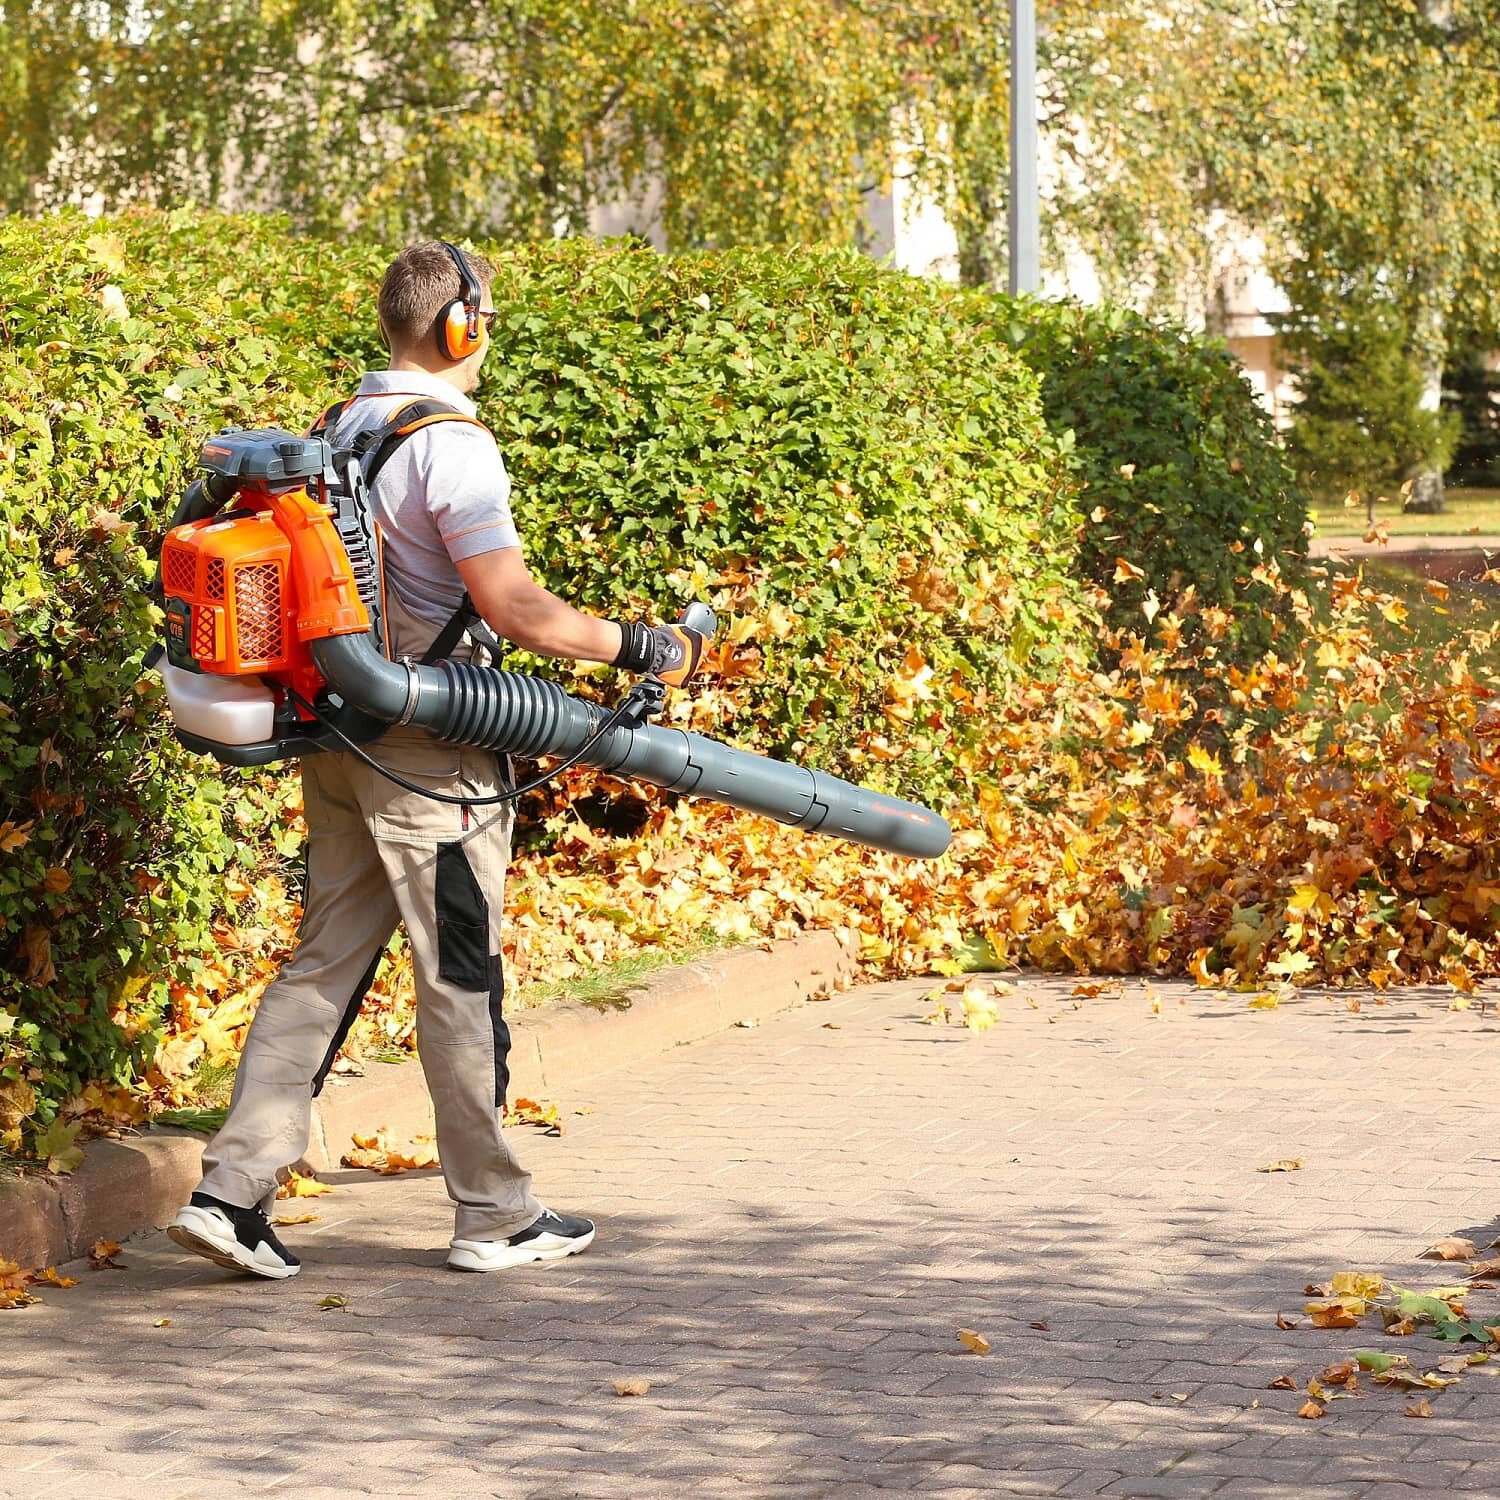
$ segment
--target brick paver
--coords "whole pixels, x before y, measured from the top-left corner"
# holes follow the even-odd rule
[[[1500,1232],[1500,1153],[1491,1110],[1499,1023],[1477,1009],[1451,1013],[1446,994],[1409,991],[1351,1013],[1342,998],[1299,997],[1270,1012],[1181,987],[1156,985],[1160,1016],[1136,981],[1121,995],[1073,1001],[1067,980],[1020,980],[987,1035],[921,1025],[923,983],[868,987],[684,1049],[562,1104],[569,1128],[560,1140],[521,1132],[544,1199],[599,1218],[599,1242],[579,1260],[481,1278],[442,1268],[449,1213],[436,1176],[336,1173],[318,1224],[285,1231],[304,1258],[304,1274],[286,1285],[234,1279],[151,1234],[126,1247],[127,1271],[74,1269],[82,1284],[0,1319],[0,1495],[9,1500],[220,1500],[224,1495],[502,1497],[1025,1495],[1379,1500],[1418,1493],[1500,1495],[1500,1383],[1482,1367],[1433,1399],[1433,1420],[1405,1419],[1401,1394],[1375,1389],[1299,1421],[1300,1394],[1265,1388],[1370,1343],[1406,1351],[1424,1368],[1453,1351],[1424,1337],[1275,1329],[1276,1311],[1299,1313],[1304,1283],[1357,1267],[1426,1287],[1457,1273],[1412,1257],[1436,1236],[1461,1232],[1485,1245]],[[983,1358],[956,1343],[955,1326],[979,1329],[994,1346]],[[1263,1175],[1255,1167],[1280,1157],[1303,1157],[1303,1171]],[[644,1398],[616,1398],[618,1376],[650,1379]],[[1471,1302],[1500,1320],[1500,1292]],[[350,1298],[346,1310],[316,1309],[334,1291]]]

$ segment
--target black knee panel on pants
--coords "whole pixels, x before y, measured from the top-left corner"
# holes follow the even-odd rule
[[[490,987],[489,958],[489,916],[487,900],[471,868],[461,842],[438,844],[435,880],[435,908],[439,978],[467,991],[487,991]]]

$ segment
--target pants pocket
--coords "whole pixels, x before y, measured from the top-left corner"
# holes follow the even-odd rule
[[[461,841],[438,844],[435,879],[435,916],[439,978],[466,991],[487,991],[490,987],[489,964],[489,905],[471,868]]]

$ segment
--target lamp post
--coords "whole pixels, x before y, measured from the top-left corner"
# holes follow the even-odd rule
[[[1010,0],[1010,119],[1008,289],[1012,295],[1037,292],[1040,288],[1040,256],[1037,160],[1038,142],[1036,90],[1036,33],[1035,0]]]

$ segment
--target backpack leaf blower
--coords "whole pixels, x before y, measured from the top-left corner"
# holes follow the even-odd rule
[[[949,825],[926,807],[648,721],[664,702],[664,685],[645,678],[613,712],[570,695],[548,680],[463,661],[390,660],[383,631],[383,574],[380,543],[357,458],[337,452],[326,438],[267,429],[229,430],[203,444],[202,473],[180,502],[160,554],[158,598],[164,612],[163,675],[179,741],[232,766],[261,765],[331,749],[359,749],[393,725],[418,725],[446,741],[532,757],[567,757],[551,774],[577,762],[901,855],[934,859],[949,846]],[[716,626],[710,610],[696,604],[681,623],[710,636]]]

